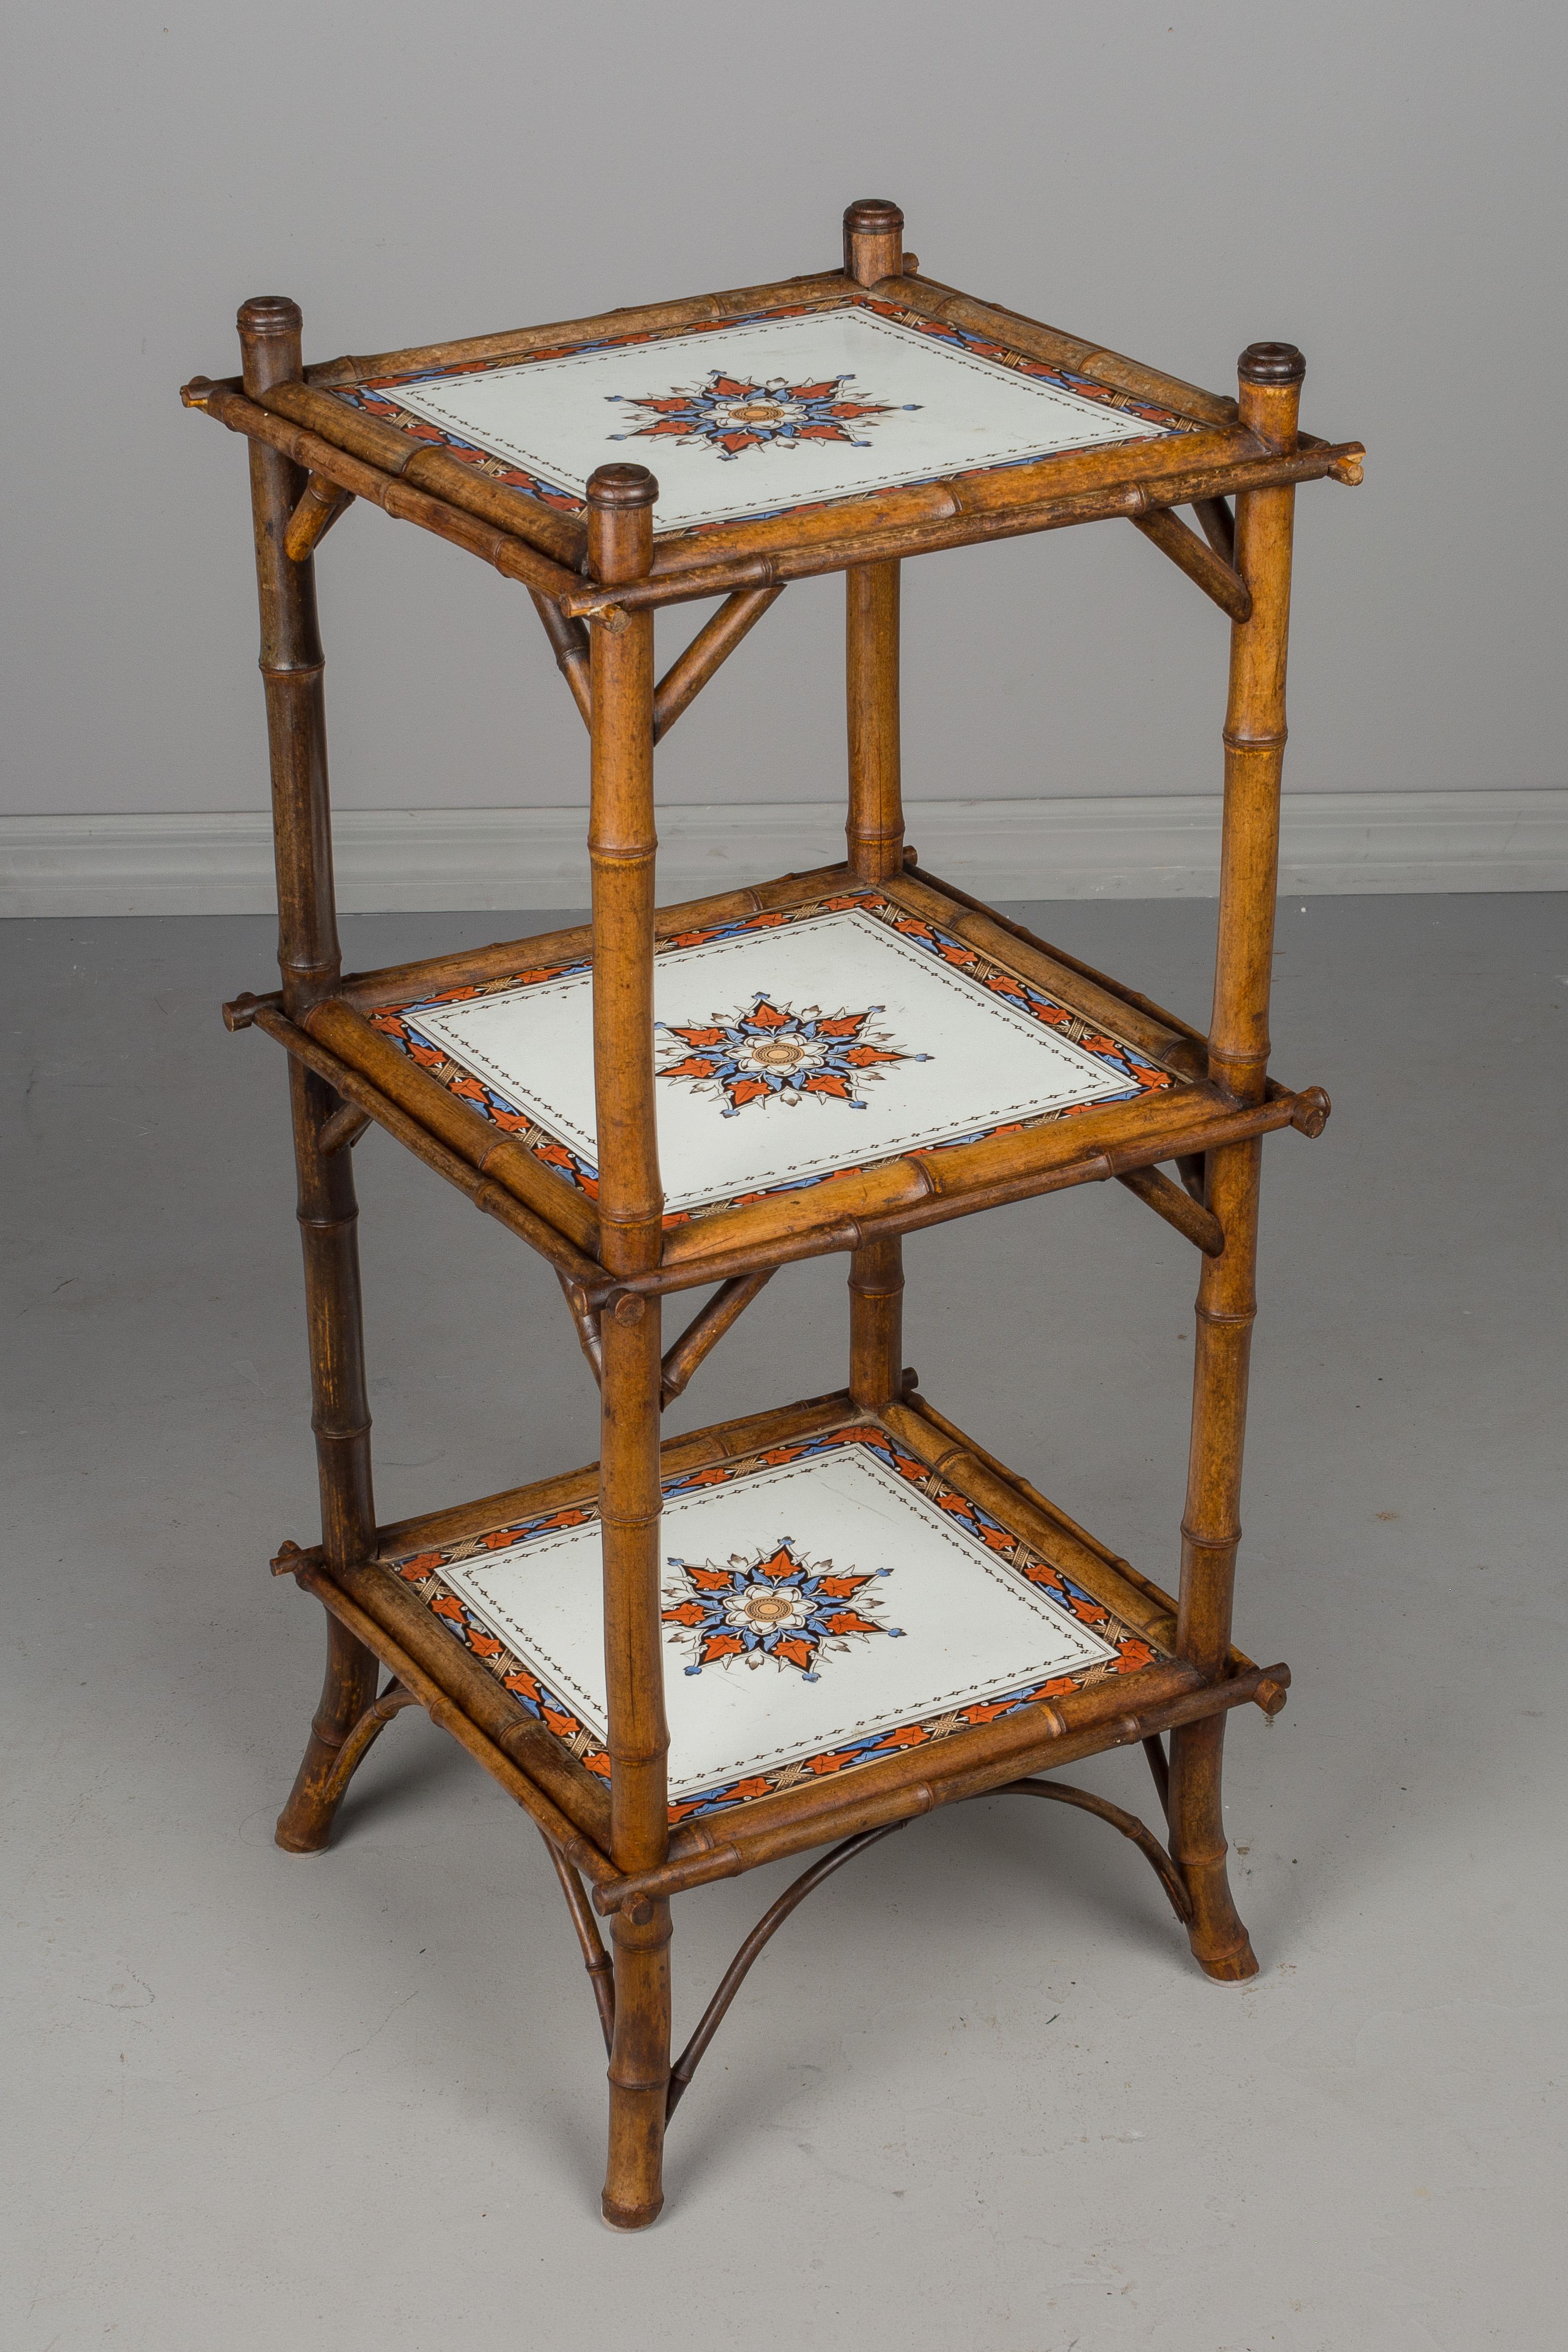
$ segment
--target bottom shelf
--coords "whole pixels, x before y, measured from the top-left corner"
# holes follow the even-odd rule
[[[1250,1697],[1272,1713],[1284,1701],[1285,1670],[1260,1672],[1235,1652],[1217,1687],[1173,1656],[1174,1603],[916,1397],[867,1414],[840,1394],[719,1425],[664,1447],[663,1580],[672,1866],[689,1883],[722,1873],[710,1860],[720,1839],[736,1868],[841,1834],[846,1823],[900,1815]],[[538,1790],[581,1833],[593,1864],[606,1848],[608,1785],[596,1465],[581,1471],[383,1530],[379,1559],[329,1580],[318,1554],[282,1556],[332,1608],[347,1605],[394,1671],[414,1660],[478,1735],[473,1752]]]

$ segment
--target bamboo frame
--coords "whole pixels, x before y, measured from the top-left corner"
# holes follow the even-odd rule
[[[866,199],[847,211],[842,270],[306,370],[296,306],[273,297],[243,307],[239,379],[194,379],[183,396],[248,441],[279,881],[280,989],[225,1006],[230,1027],[260,1026],[288,1051],[321,1509],[321,1541],[275,1561],[323,1603],[329,1636],[324,1690],[278,1840],[299,1852],[324,1845],[352,1776],[393,1716],[417,1703],[507,1790],[543,1835],[578,1938],[611,2062],[605,2219],[635,2230],[660,2210],[663,2130],[749,1967],[786,1916],[844,1862],[924,1811],[987,1793],[1023,1793],[1089,1811],[1140,1846],[1210,1976],[1234,1981],[1257,1967],[1227,1884],[1219,1785],[1226,1717],[1238,1705],[1279,1711],[1289,1670],[1255,1664],[1230,1640],[1263,1134],[1321,1131],[1328,1097],[1269,1078],[1268,1019],[1295,485],[1361,478],[1361,444],[1315,442],[1298,428],[1301,356],[1286,344],[1248,347],[1234,402],[916,274],[896,205]],[[899,730],[900,564],[916,554],[1126,518],[1230,617],[1224,846],[1213,1016],[1207,1034],[921,869],[903,845]],[[669,1828],[658,1571],[660,1477],[858,1421],[874,1422],[1145,1636],[1154,1662],[818,1780],[809,1778]],[[600,467],[582,517],[561,512],[334,397],[345,386],[463,361],[523,359],[585,341],[713,324],[757,309],[838,303],[857,289],[1175,412],[1185,434],[905,487],[795,513],[656,537],[657,484],[640,466]],[[1125,1038],[1178,1081],[1163,1092],[664,1225],[654,1097],[651,982],[660,938],[870,885]],[[590,924],[345,980],[336,934],[313,552],[356,497],[461,547],[527,589],[591,738]],[[921,1399],[902,1362],[903,1234],[1013,1200],[1112,1177],[1200,1252],[1193,1423],[1178,1597],[1164,1592]],[[600,1461],[531,1486],[377,1528],[372,1494],[351,1148],[375,1123],[553,1266],[600,1391]],[[653,749],[792,579],[846,572],[847,861],[830,867],[656,911]],[[602,1527],[609,1781],[587,1771],[379,1559],[472,1536],[565,1504],[596,1504]],[[599,1170],[596,1200],[567,1185],[393,1046],[367,1017],[382,1007],[555,961],[592,961]],[[848,1255],[848,1389],[721,1424],[660,1445],[660,1414],[782,1264],[837,1250]],[[826,1846],[752,1929],[672,2067],[668,1955],[673,1898],[709,1881]],[[1109,1800],[1034,1775],[1114,1748],[1142,1745],[1168,1826],[1168,1845]],[[725,602],[655,684],[654,612],[711,594]],[[667,1290],[721,1286],[662,1354],[659,1300]]]

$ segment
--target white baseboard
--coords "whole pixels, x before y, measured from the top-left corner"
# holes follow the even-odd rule
[[[1204,796],[914,803],[907,810],[909,836],[931,870],[983,895],[1007,899],[1215,896],[1217,883],[1219,796]],[[1283,807],[1281,891],[1300,895],[1568,889],[1568,790],[1288,794]],[[0,818],[0,915],[66,916],[268,913],[274,905],[269,825],[261,813]],[[335,820],[338,903],[347,912],[574,908],[586,905],[585,809],[579,806],[510,810],[340,811]],[[842,856],[842,803],[660,807],[659,897],[666,903]]]

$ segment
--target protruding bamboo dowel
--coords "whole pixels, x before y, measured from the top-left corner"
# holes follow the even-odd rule
[[[663,1200],[658,1171],[653,1059],[654,871],[652,615],[610,612],[592,624],[593,1009],[602,1256],[613,1274],[646,1271],[658,1265]],[[612,1853],[620,1871],[658,1867],[668,1852],[668,1733],[663,1694],[659,1575],[660,1317],[657,1301],[622,1293],[600,1318],[602,1439],[600,1481]],[[662,2205],[661,2168],[670,2042],[668,1904],[653,1902],[626,1908],[616,1919],[616,2020],[610,2067],[610,2130],[603,2211],[612,2227],[635,2229],[652,2221]],[[646,576],[651,558],[656,481],[644,467],[601,467],[588,481],[590,572],[610,586]]]
[[[859,199],[847,207],[844,216],[845,273],[858,284],[867,287],[903,274],[902,247],[903,215],[901,209],[889,199]]]
[[[1278,855],[1294,489],[1284,486],[1247,491],[1237,499],[1236,560],[1252,597],[1250,616],[1234,625],[1226,729],[1226,783],[1214,1014],[1210,1038],[1210,1076],[1244,1105],[1265,1100]],[[1252,1137],[1207,1152],[1206,1201],[1225,1233],[1225,1249],[1204,1262],[1196,1308],[1193,1426],[1184,1515],[1177,1642],[1180,1654],[1206,1675],[1218,1672],[1229,1641],[1237,1549],[1251,1331],[1256,1311],[1255,1282],[1261,1143]],[[1249,1977],[1258,1965],[1228,1887],[1221,1799],[1224,1723],[1217,1717],[1173,1733],[1170,1762],[1171,1846],[1193,1897],[1192,1948],[1207,1974],[1227,1981]],[[1259,344],[1243,352],[1239,366],[1241,422],[1274,451],[1293,449],[1304,362],[1292,345]]]
[[[654,733],[656,741],[662,738],[763,614],[784,593],[784,584],[732,593],[679,655],[656,689],[654,700]]]
[[[1246,621],[1251,611],[1250,592],[1228,562],[1224,562],[1169,509],[1158,509],[1147,515],[1132,517],[1134,528],[1157,547],[1235,621]]]
[[[339,518],[353,502],[353,494],[312,471],[289,520],[283,545],[289,560],[297,564],[311,555]]]

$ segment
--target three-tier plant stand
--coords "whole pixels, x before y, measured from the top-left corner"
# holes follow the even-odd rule
[[[852,1855],[933,1807],[999,1791],[1064,1801],[1106,1819],[1146,1855],[1209,1976],[1240,1980],[1257,1966],[1227,1885],[1219,1772],[1228,1711],[1282,1706],[1289,1675],[1230,1644],[1262,1137],[1322,1129],[1328,1100],[1269,1077],[1268,1034],[1294,490],[1308,479],[1359,480],[1361,448],[1299,432],[1300,352],[1268,342],[1242,354],[1238,399],[1211,394],[919,275],[895,205],[862,201],[846,213],[843,269],[532,329],[305,368],[297,306],[264,297],[239,310],[242,374],[182,396],[248,440],[276,838],[281,988],[225,1007],[230,1028],[263,1028],[289,1055],[322,1517],[321,1544],[277,1559],[327,1610],[326,1686],[278,1841],[299,1853],[321,1848],[354,1769],[395,1712],[418,1704],[497,1779],[543,1833],[580,1940],[610,2056],[606,2221],[632,2230],[658,2216],[666,2123],[754,1957],[795,1905]],[[899,735],[900,564],[942,549],[1124,518],[1230,618],[1223,855],[1213,1016],[1207,1034],[923,871],[903,842]],[[591,738],[591,925],[365,974],[342,975],[335,920],[314,550],[355,499],[470,551],[529,593]],[[1200,1253],[1192,1443],[1175,1600],[925,1402],[900,1360],[902,1234],[1005,1202],[1111,1177]],[[351,1148],[374,1123],[550,1262],[602,1392],[599,1464],[384,1528],[373,1502]],[[847,580],[848,783],[846,862],[661,910],[655,898],[654,747],[792,580],[835,571]],[[660,1444],[660,1412],[781,1266],[830,1252],[849,1257],[848,1386]],[[706,1881],[824,1849],[759,1922],[671,2063],[671,1898]],[[1168,1827],[1164,1844],[1129,1812],[1045,1773],[1106,1748],[1142,1743]],[[723,601],[661,678],[654,667],[655,613],[704,597]],[[664,1299],[700,1288],[711,1295],[667,1347]]]

